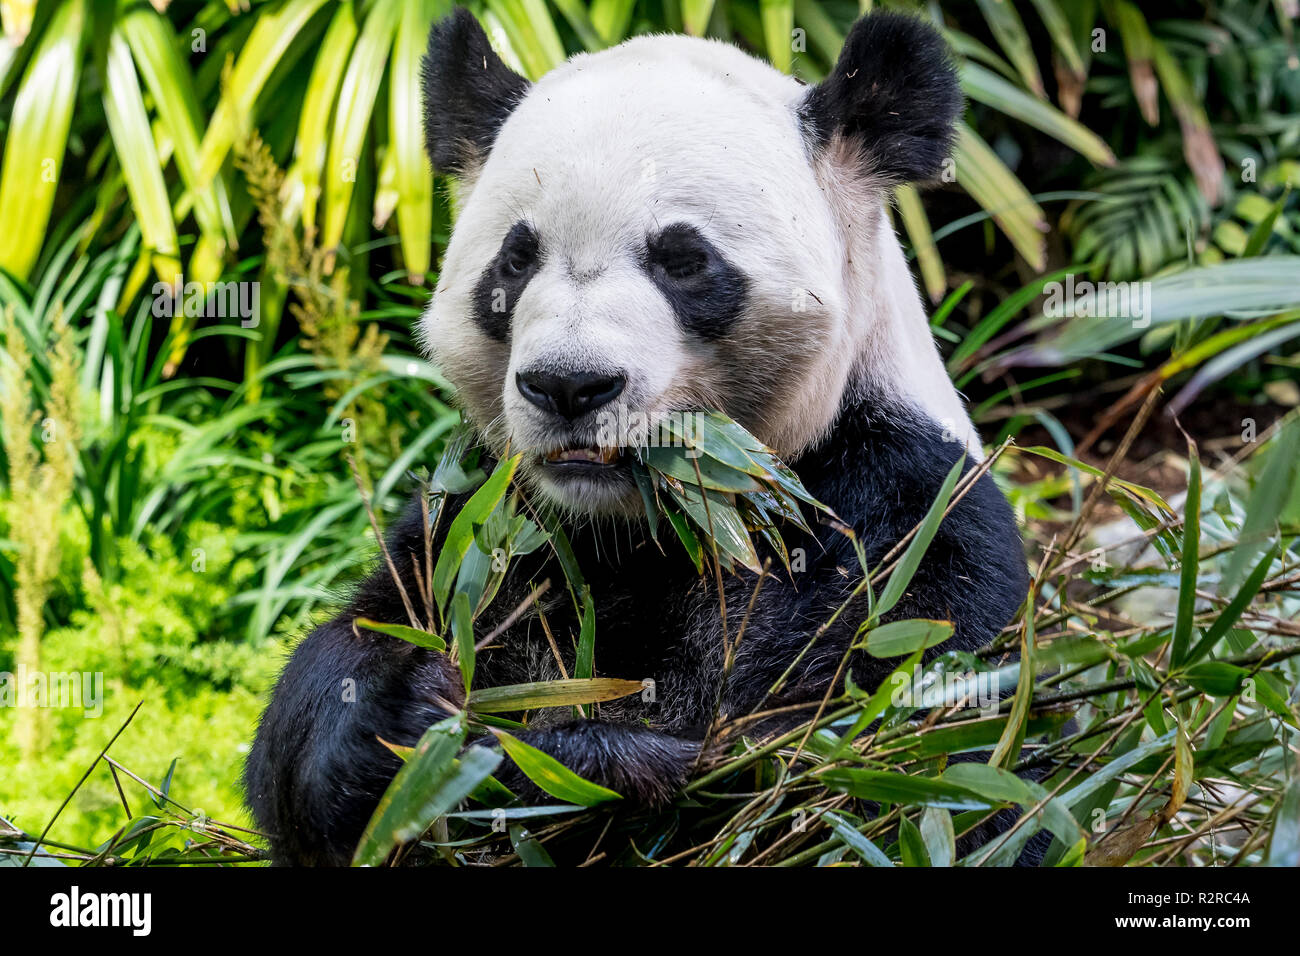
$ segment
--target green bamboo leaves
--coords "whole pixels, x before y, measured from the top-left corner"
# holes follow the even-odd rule
[[[773,66],[785,73],[790,72],[793,60],[793,47],[794,5],[793,0],[760,0],[760,14],[768,57]]]
[[[430,727],[404,762],[366,827],[352,861],[354,866],[379,866],[395,847],[415,839],[439,817],[452,810],[486,780],[501,762],[502,755],[483,746],[472,746],[458,756],[467,734],[465,716],[458,714]]]
[[[669,442],[636,449],[641,462],[634,469],[652,535],[657,534],[659,516],[665,517],[698,568],[703,569],[705,557],[714,557],[723,569],[732,570],[737,564],[757,573],[762,568],[751,533],[759,535],[788,566],[788,556],[777,527],[783,520],[807,530],[801,511],[801,501],[834,517],[830,510],[810,496],[794,473],[743,427],[719,412],[695,413],[680,421],[669,417],[660,424],[661,433],[672,437]]]
[[[1031,95],[987,68],[975,63],[967,62],[961,69],[962,88],[969,97],[1022,121],[1068,146],[1098,165],[1109,166],[1115,163],[1114,153],[1100,136],[1042,99]]]
[[[188,66],[180,55],[171,25],[149,6],[135,6],[124,13],[116,27],[128,45],[145,86],[153,100],[161,126],[170,140],[177,167],[188,190],[188,198],[193,204],[196,220],[205,237],[222,249],[236,241],[236,232],[225,179],[219,176],[206,183],[200,179],[201,156],[200,151],[204,117]]]
[[[544,0],[487,0],[487,7],[495,16],[528,77],[536,79],[565,60],[565,49]]]

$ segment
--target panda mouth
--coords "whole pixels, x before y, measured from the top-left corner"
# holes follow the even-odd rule
[[[543,455],[546,466],[563,467],[612,467],[618,465],[622,459],[622,449],[615,447],[576,446],[555,449]]]

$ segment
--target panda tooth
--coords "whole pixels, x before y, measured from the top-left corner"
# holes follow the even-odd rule
[[[617,460],[619,452],[618,447],[577,447],[575,448],[564,448],[553,450],[545,455],[546,460],[552,462],[575,461],[585,461],[594,463],[611,464]]]

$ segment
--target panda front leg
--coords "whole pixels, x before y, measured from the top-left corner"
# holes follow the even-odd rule
[[[636,724],[621,724],[592,720],[575,720],[563,724],[521,732],[517,735],[525,742],[550,755],[579,776],[619,793],[627,803],[642,806],[657,806],[669,802],[683,787],[699,753],[699,741],[671,735]],[[526,800],[549,799],[511,763],[497,775],[509,787]]]
[[[458,670],[441,654],[369,631],[353,632],[350,613],[317,628],[297,647],[280,678],[261,721],[244,770],[246,795],[256,822],[269,838],[275,865],[347,866],[369,818],[402,762],[381,741],[407,746],[415,744],[425,730],[463,704],[463,684]]]

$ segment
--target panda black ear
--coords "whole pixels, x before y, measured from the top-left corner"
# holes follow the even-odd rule
[[[963,108],[963,98],[948,48],[938,31],[925,21],[911,15],[881,11],[860,18],[851,29],[832,72],[806,94],[798,110],[809,140],[822,149],[837,134],[857,144],[865,171],[894,183],[931,179],[938,174],[952,144],[955,122]]]
[[[488,39],[476,18],[465,8],[457,7],[450,15],[435,23],[431,30],[426,54],[422,63],[423,111],[426,146],[433,167],[439,172],[459,174],[481,162],[489,151],[501,126],[529,89],[529,81],[510,70],[492,49]]]

